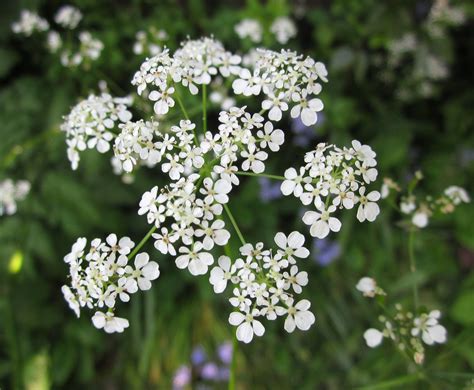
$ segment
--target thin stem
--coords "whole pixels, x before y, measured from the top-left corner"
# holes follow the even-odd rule
[[[203,129],[203,133],[204,135],[207,131],[207,88],[206,84],[203,84],[202,89],[202,113]]]
[[[236,358],[238,345],[238,341],[235,333],[234,335],[232,349],[232,358],[229,377],[228,389],[231,390],[235,390],[236,376]]]
[[[244,176],[261,177],[266,177],[271,179],[280,180],[285,180],[287,179],[283,176],[281,176],[275,175],[262,173],[258,174],[251,172],[245,172],[239,171],[235,173],[237,174],[236,175]]]
[[[188,120],[190,119],[180,97],[178,93],[176,91],[175,95],[176,99],[177,100],[181,110],[185,118]]]
[[[190,120],[190,118],[185,108],[180,96],[178,92],[176,91],[175,95],[181,110],[186,120]],[[198,145],[198,140],[196,130],[196,128],[193,129],[194,140],[196,145]]]
[[[148,232],[145,236],[136,247],[128,256],[128,260],[129,259],[133,258],[148,240],[151,236],[153,232],[157,229],[156,225],[154,225]]]
[[[408,250],[410,265],[410,269],[413,275],[416,271],[416,261],[414,251],[414,246],[415,232],[413,228],[411,228],[409,232],[408,243]],[[419,301],[418,288],[416,278],[415,276],[413,279],[413,294],[415,311],[418,311]]]
[[[233,216],[227,204],[224,204],[224,208],[235,230],[243,246],[246,243],[244,238]]]

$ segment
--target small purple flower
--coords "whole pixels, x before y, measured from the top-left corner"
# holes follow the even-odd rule
[[[202,368],[201,373],[201,377],[206,380],[216,381],[220,379],[219,372],[219,368],[216,363],[212,362],[210,362],[205,364]]]
[[[232,360],[233,347],[231,342],[224,342],[223,344],[219,345],[217,349],[217,353],[221,361],[225,364],[230,364]]]
[[[194,366],[203,364],[206,360],[206,353],[203,347],[202,346],[198,346],[194,348],[191,355],[191,361]]]
[[[275,199],[281,198],[282,194],[280,188],[281,183],[272,181],[268,178],[264,177],[259,177],[260,191],[260,196],[263,202],[268,202]]]
[[[180,390],[190,383],[191,379],[191,370],[188,366],[182,365],[184,366],[179,367],[177,371],[175,373],[173,380],[173,389],[176,390]]]
[[[326,238],[322,239],[313,239],[313,258],[315,262],[322,266],[326,266],[338,258],[341,254],[341,248],[338,242],[334,241],[333,241]]]

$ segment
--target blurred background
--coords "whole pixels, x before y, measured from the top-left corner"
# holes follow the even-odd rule
[[[71,389],[226,388],[232,327],[227,322],[229,309],[225,296],[215,295],[206,277],[196,278],[175,268],[173,260],[158,253],[150,243],[146,248],[160,264],[162,275],[151,291],[136,295],[121,310],[132,326],[124,333],[110,336],[93,327],[87,315],[77,319],[65,302],[59,287],[67,282],[67,268],[62,259],[77,237],[105,237],[110,231],[139,241],[148,230],[146,221],[136,213],[141,193],[164,180],[158,170],[140,169],[133,178],[114,175],[109,157],[85,151],[78,171],[72,171],[66,156],[66,147],[59,126],[72,105],[106,84],[113,94],[123,96],[133,91],[130,80],[145,58],[158,47],[177,48],[182,40],[212,34],[233,52],[244,53],[255,46],[299,51],[327,64],[330,79],[321,95],[325,105],[322,118],[311,129],[295,121],[284,120],[280,126],[289,135],[286,151],[268,165],[268,172],[282,174],[286,168],[300,163],[302,154],[321,141],[347,145],[353,137],[372,146],[378,155],[380,186],[384,177],[391,177],[404,186],[418,169],[425,175],[417,190],[420,195],[439,195],[449,184],[461,185],[474,194],[474,42],[473,3],[469,1],[388,0],[264,1],[80,0],[67,2],[80,10],[83,17],[75,31],[55,26],[54,15],[65,2],[53,0],[19,1],[7,0],[0,2],[0,179],[29,180],[32,189],[15,214],[0,216],[0,388]],[[473,388],[474,351],[474,209],[470,205],[437,220],[417,235],[418,271],[414,277],[409,271],[405,232],[399,224],[400,216],[381,202],[382,213],[374,224],[356,224],[355,211],[343,213],[343,231],[327,239],[310,241],[311,257],[300,266],[310,274],[305,296],[311,300],[317,323],[307,332],[286,333],[280,322],[269,324],[265,336],[239,348],[237,359],[237,389],[347,389],[403,378],[411,369],[389,343],[377,349],[368,349],[361,335],[378,321],[376,304],[361,297],[354,287],[361,276],[370,275],[390,294],[390,300],[411,306],[411,278],[417,277],[423,306],[441,309],[449,343],[427,350],[426,372],[459,372],[459,376],[439,376],[424,385],[396,383],[382,388]],[[276,230],[307,232],[296,210],[302,209],[297,199],[282,198],[278,183],[250,178],[244,181],[230,203],[248,241],[271,243]],[[37,12],[60,34],[63,51],[56,46],[57,38],[44,31],[26,35],[11,31],[23,8]],[[87,35],[78,40],[79,31],[87,31],[104,45],[99,54],[74,58],[73,53],[91,41]],[[261,36],[245,36],[252,26],[236,27],[244,19],[258,20]],[[297,29],[293,32],[274,28],[273,21],[287,16]],[[215,123],[219,105],[214,105],[210,124]]]

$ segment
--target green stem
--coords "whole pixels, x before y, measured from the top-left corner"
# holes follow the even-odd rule
[[[238,341],[235,334],[234,334],[232,350],[232,359],[231,363],[229,379],[228,388],[230,390],[235,390],[236,376],[236,358],[238,345]]]
[[[414,251],[414,244],[415,232],[413,228],[411,228],[409,232],[408,243],[408,250],[410,265],[410,272],[415,273],[417,269],[416,268],[416,261]],[[419,310],[418,309],[419,303],[419,299],[417,281],[415,276],[413,279],[413,294],[415,311]]]
[[[151,236],[156,230],[157,228],[155,224],[148,232],[145,236],[135,248],[128,256],[128,258],[129,260],[133,258],[148,240]]]
[[[203,133],[204,135],[207,131],[207,88],[206,84],[203,84],[202,89],[202,115],[203,129]]]
[[[187,112],[182,101],[180,96],[178,92],[177,91],[175,92],[176,100],[177,100],[181,110],[186,120],[190,120],[190,117]],[[193,131],[194,139],[196,146],[198,146],[198,140],[196,130],[194,127]]]
[[[235,230],[243,246],[244,245],[246,244],[245,240],[237,224],[227,204],[223,204],[224,208]]]
[[[262,173],[258,174],[251,172],[245,172],[239,171],[235,173],[237,174],[236,175],[244,176],[261,177],[266,177],[271,179],[280,180],[285,180],[287,179],[283,176],[281,176],[275,175]]]

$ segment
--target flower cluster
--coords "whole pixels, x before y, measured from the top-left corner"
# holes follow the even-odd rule
[[[323,102],[314,96],[321,92],[322,87],[318,80],[327,81],[327,70],[322,62],[316,62],[310,57],[304,57],[294,52],[283,50],[279,52],[262,49],[257,49],[258,56],[252,71],[246,68],[242,69],[239,74],[239,78],[233,81],[234,94],[247,96],[264,94],[266,99],[262,101],[262,109],[268,111],[268,119],[278,122],[282,117],[282,112],[289,110],[289,105],[293,106],[290,112],[292,118],[300,117],[305,125],[309,126],[317,123],[317,113],[323,109]]]
[[[158,263],[150,261],[148,253],[137,253],[131,252],[135,245],[133,241],[126,237],[119,238],[114,234],[110,234],[105,241],[97,238],[90,242],[90,248],[86,252],[87,238],[79,238],[73,245],[70,253],[64,257],[64,261],[69,265],[70,281],[70,286],[65,285],[61,288],[64,296],[70,307],[79,318],[80,308],[85,307],[92,309],[102,309],[95,312],[92,318],[94,326],[108,333],[121,332],[129,326],[128,320],[114,315],[116,301],[129,302],[130,295],[140,290],[150,290],[153,280],[157,279],[160,273]],[[129,261],[134,257],[133,266]]]
[[[351,209],[358,204],[357,219],[361,222],[366,220],[371,222],[375,220],[380,211],[377,202],[380,198],[380,193],[376,191],[367,192],[366,185],[376,180],[377,174],[375,152],[367,145],[362,145],[359,141],[353,140],[351,148],[341,148],[323,143],[318,144],[315,150],[305,155],[305,165],[298,169],[290,168],[285,171],[285,179],[281,185],[281,190],[284,195],[293,195],[298,198],[304,206],[313,205],[318,211],[309,210],[303,216],[303,223],[311,226],[310,233],[313,237],[322,238],[326,237],[330,231],[337,232],[341,229],[341,222],[333,215],[337,209]]]
[[[93,37],[90,32],[86,31],[79,32],[79,47],[77,51],[71,51],[67,49],[61,52],[60,59],[63,66],[68,67],[76,67],[82,64],[88,66],[90,61],[94,61],[98,59],[104,47],[103,42]]]
[[[409,216],[409,224],[418,228],[424,228],[428,226],[430,218],[438,214],[448,214],[453,212],[455,208],[463,203],[470,203],[470,198],[467,192],[464,188],[457,186],[450,186],[445,189],[442,195],[435,198],[431,196],[427,196],[421,199],[414,194],[413,190],[423,177],[421,172],[416,172],[413,180],[409,185],[410,189],[407,194],[402,195],[399,200],[399,211],[403,214]],[[395,194],[401,191],[399,184],[389,178],[385,178],[381,191],[383,199],[390,199]]]
[[[60,33],[54,30],[49,30],[50,27],[48,22],[40,17],[35,13],[27,10],[23,10],[19,21],[12,24],[12,30],[16,33],[22,34],[26,36],[30,36],[34,33],[48,31],[46,39],[46,47],[50,53],[55,54],[57,53],[61,64],[66,67],[76,67],[81,65],[85,68],[89,67],[91,62],[95,61],[99,58],[104,47],[103,42],[96,38],[88,31],[82,31],[77,34],[77,43],[71,44],[69,34],[67,39],[63,40]],[[83,16],[79,9],[69,5],[65,5],[60,8],[55,15],[54,20],[62,29],[73,30],[77,28]]]
[[[274,34],[277,41],[281,44],[286,44],[290,39],[295,37],[297,33],[296,27],[294,23],[290,18],[282,16],[275,19],[270,27],[270,31]]]
[[[137,32],[135,36],[136,40],[133,46],[133,52],[138,55],[144,54],[148,54],[153,56],[159,54],[163,50],[163,46],[164,42],[168,40],[168,35],[165,30],[160,29],[156,29],[153,25],[145,31],[142,30]]]
[[[410,354],[416,364],[422,364],[425,357],[425,349],[423,344],[428,345],[441,344],[447,342],[447,331],[439,322],[441,315],[440,310],[435,310],[415,316],[412,312],[404,310],[401,304],[395,304],[395,314],[392,316],[387,314],[379,317],[379,321],[383,324],[382,330],[374,328],[370,328],[365,331],[364,336],[367,345],[372,348],[379,346],[385,338],[392,340],[397,347],[402,351]],[[372,298],[376,295],[385,295],[372,278],[364,277],[358,283],[356,287],[366,297]]]
[[[165,115],[175,104],[173,97],[175,90],[174,83],[180,83],[193,94],[198,94],[198,85],[207,85],[211,83],[212,78],[219,73],[223,77],[237,74],[240,70],[240,57],[225,50],[220,42],[211,38],[203,38],[198,40],[189,40],[183,43],[181,48],[171,57],[167,49],[144,62],[134,76],[132,82],[137,88],[139,96],[149,87],[148,99],[154,102],[154,112],[159,115]]]
[[[11,28],[13,32],[17,34],[21,34],[29,37],[35,32],[43,32],[49,30],[49,24],[46,20],[42,18],[36,13],[32,11],[28,10],[22,10],[20,15],[20,19],[12,24]]]
[[[270,32],[274,35],[277,42],[281,44],[286,44],[290,39],[295,37],[297,33],[296,24],[288,17],[282,16],[276,18],[272,23],[270,27]],[[263,33],[263,26],[257,19],[245,18],[235,25],[234,29],[239,38],[244,39],[248,39],[254,43],[259,43],[262,41]]]
[[[251,42],[256,43],[260,43],[262,40],[263,30],[262,26],[258,20],[249,18],[244,18],[239,23],[234,26],[234,29],[239,38],[244,39],[249,38]]]
[[[59,25],[66,29],[75,29],[81,20],[82,18],[82,14],[79,9],[69,5],[63,5],[57,12],[54,18],[55,22]]]
[[[86,99],[77,104],[65,118],[64,122],[61,126],[61,130],[66,133],[67,153],[73,169],[77,169],[80,158],[79,152],[89,149],[96,149],[101,153],[107,152],[110,148],[110,142],[115,136],[112,131],[120,122],[124,123],[129,121],[132,116],[128,108],[131,103],[131,98],[114,98],[105,92],[98,96],[91,95]]]
[[[237,339],[246,343],[251,342],[254,336],[262,336],[266,330],[260,320],[275,320],[280,316],[287,316],[283,328],[290,333],[297,329],[308,330],[315,321],[315,317],[309,310],[311,304],[307,299],[297,300],[295,294],[300,294],[308,282],[307,272],[299,270],[295,260],[299,258],[305,258],[309,257],[309,251],[303,246],[305,239],[303,235],[295,231],[287,237],[281,231],[275,235],[275,242],[278,247],[275,253],[265,248],[263,243],[258,243],[254,246],[247,243],[240,248],[241,257],[232,263],[230,258],[222,255],[218,260],[218,265],[211,270],[210,281],[216,293],[222,293],[230,282],[233,288],[233,297],[228,300],[236,310],[229,315],[229,323],[237,327]]]
[[[5,215],[11,215],[15,213],[17,209],[17,202],[22,200],[26,197],[29,192],[30,188],[30,184],[28,181],[24,180],[17,181],[16,184],[12,179],[7,179],[0,182],[0,216]]]
[[[326,81],[327,72],[323,64],[287,51],[279,53],[266,50],[259,51],[252,71],[241,67],[241,58],[225,50],[221,43],[211,38],[185,41],[172,56],[167,48],[143,63],[131,82],[139,92],[154,104],[154,118],[132,122],[126,104],[107,95],[93,96],[76,106],[66,120],[63,129],[67,134],[72,156],[77,165],[78,151],[93,147],[104,153],[113,144],[115,170],[131,173],[138,165],[157,166],[171,178],[168,184],[145,192],[140,200],[138,214],[145,216],[151,227],[145,241],[151,237],[157,250],[164,255],[172,256],[178,269],[186,269],[193,275],[205,275],[213,265],[209,280],[217,293],[223,292],[228,283],[232,284],[234,295],[229,301],[235,308],[228,321],[237,328],[237,338],[246,343],[264,334],[263,317],[273,320],[280,316],[286,316],[284,328],[290,333],[296,329],[307,330],[315,321],[308,300],[295,298],[308,282],[307,273],[298,269],[296,258],[308,258],[310,252],[304,247],[305,237],[294,231],[287,237],[282,232],[275,234],[276,251],[263,248],[263,243],[247,244],[228,206],[231,190],[240,184],[240,175],[257,176],[264,173],[269,152],[278,152],[285,141],[285,134],[273,124],[292,103],[291,115],[310,125],[317,121],[317,112],[322,109],[322,102],[313,96],[321,91],[319,79]],[[338,219],[328,215],[338,208],[350,208],[359,203],[358,220],[374,220],[378,213],[378,192],[365,194],[365,184],[374,181],[377,175],[375,154],[370,147],[354,141],[351,148],[340,149],[333,145],[322,144],[314,151],[307,154],[300,178],[293,168],[287,170],[281,189],[287,195],[293,193],[307,205],[313,202],[321,213],[308,212],[304,219],[318,226],[311,229],[313,235],[322,236],[326,222],[335,230],[333,221]],[[250,113],[246,107],[231,106],[219,113],[216,126],[208,131],[206,112],[207,85],[220,91],[225,88],[222,80],[231,76],[237,76],[233,83],[233,91],[244,96],[265,94],[260,113]],[[179,83],[192,94],[199,93],[198,86],[202,85],[203,101],[203,124],[201,129],[188,118],[180,97],[175,92]],[[242,244],[239,259],[216,255],[217,248],[227,245],[231,236],[223,216],[224,210]],[[175,105],[176,98],[186,118],[169,128],[165,128],[166,120],[159,119]],[[98,314],[99,326],[106,323],[105,314]]]

